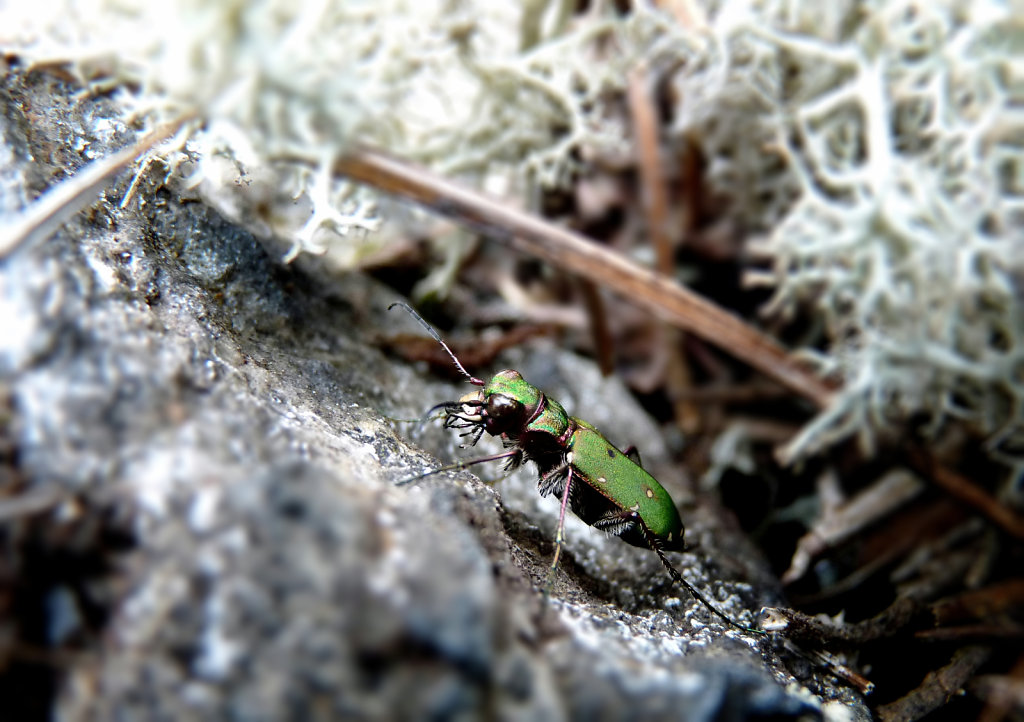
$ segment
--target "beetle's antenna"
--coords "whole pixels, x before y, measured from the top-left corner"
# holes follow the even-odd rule
[[[403,302],[395,302],[388,306],[389,311],[396,306],[402,307],[420,323],[428,332],[444,349],[452,359],[460,372],[468,379],[471,384],[478,386],[486,386],[484,381],[471,375],[463,366],[454,353],[442,339],[435,329],[428,324],[412,307]]]

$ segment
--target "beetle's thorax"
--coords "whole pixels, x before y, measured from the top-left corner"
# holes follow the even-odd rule
[[[544,394],[536,387],[526,381],[518,371],[507,369],[494,374],[481,391],[485,400],[495,395],[501,395],[511,398],[523,405],[524,411],[527,418],[532,418],[543,404]]]
[[[569,430],[569,419],[563,407],[557,402],[548,398],[540,389],[526,381],[518,371],[509,369],[498,372],[479,390],[463,396],[458,403],[463,406],[459,417],[480,427],[491,435],[517,439],[524,435],[535,434],[551,436],[553,441],[562,442]]]

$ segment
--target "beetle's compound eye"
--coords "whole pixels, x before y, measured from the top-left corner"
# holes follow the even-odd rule
[[[487,399],[486,412],[488,433],[494,435],[502,433],[510,428],[522,425],[522,418],[524,409],[523,404],[513,398],[503,394],[493,394]]]
[[[521,414],[523,405],[518,401],[513,398],[503,394],[493,394],[487,400],[487,411],[489,416],[498,419],[502,419],[509,418],[515,415]]]

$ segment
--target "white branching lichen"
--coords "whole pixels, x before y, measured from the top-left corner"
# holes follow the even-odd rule
[[[1019,303],[1024,265],[1021,190],[1006,182],[1024,170],[1024,115],[1017,109],[1024,100],[1024,56],[1007,55],[989,45],[993,33],[1017,34],[1024,44],[1024,24],[1014,28],[1011,17],[986,17],[986,3],[921,5],[909,2],[892,4],[863,24],[849,46],[860,51],[851,59],[806,56],[786,35],[765,33],[765,39],[806,62],[829,63],[846,76],[845,82],[787,113],[777,137],[800,183],[800,198],[765,245],[775,265],[776,291],[767,311],[784,315],[809,302],[817,309],[830,345],[827,358],[845,378],[841,399],[791,445],[789,455],[803,454],[853,432],[869,443],[874,432],[903,425],[914,415],[925,432],[935,433],[955,418],[992,437],[992,452],[1024,443],[1024,315]]]
[[[622,100],[630,70],[642,63],[671,89],[673,124],[665,141],[697,142],[707,162],[706,178],[740,225],[764,237],[751,248],[768,266],[751,267],[750,279],[775,291],[764,312],[775,320],[814,318],[804,354],[843,383],[835,401],[790,445],[788,456],[797,459],[856,434],[869,448],[880,436],[911,423],[936,437],[955,421],[989,437],[992,454],[1017,464],[1024,455],[1024,312],[1020,303],[1024,256],[1024,24],[1012,3],[982,0],[798,3],[787,0],[720,0],[687,21],[641,4],[624,17],[600,1],[583,17],[572,17],[564,0],[512,4],[443,0],[179,2],[53,0],[0,8],[0,46],[35,62],[66,62],[88,81],[118,89],[127,109],[157,120],[192,112],[200,121],[181,157],[199,188],[234,217],[291,242],[289,256],[345,246],[353,264],[379,242],[372,198],[330,174],[333,160],[353,143],[368,142],[501,192],[527,194],[531,186],[566,184],[589,159],[633,152]]]
[[[957,423],[985,436],[992,455],[1024,470],[1024,196],[1024,22],[1005,2],[892,2],[866,4],[724,3],[710,16],[709,40],[674,79],[684,103],[678,110],[675,130],[699,139],[709,165],[708,180],[733,199],[735,215],[766,237],[751,249],[771,264],[771,271],[751,269],[750,280],[775,290],[763,312],[777,321],[810,317],[817,321],[801,353],[843,383],[834,404],[809,424],[785,452],[792,461],[855,435],[869,451],[880,437],[914,425],[918,433],[936,438]]]

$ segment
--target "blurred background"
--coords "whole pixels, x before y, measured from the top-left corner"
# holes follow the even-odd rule
[[[656,474],[681,504],[685,523],[709,506],[744,548],[720,563],[753,586],[760,603],[799,611],[776,632],[801,650],[801,661],[862,693],[864,677],[876,686],[864,709],[884,719],[1024,719],[1024,491],[1024,7],[1012,2],[571,2],[567,0],[383,2],[0,2],[0,50],[3,54],[2,299],[3,619],[7,694],[31,678],[38,702],[24,718],[101,718],[112,710],[86,701],[108,679],[81,666],[139,604],[139,588],[158,599],[178,575],[136,584],[149,560],[191,556],[152,519],[178,515],[205,535],[252,511],[254,502],[218,489],[261,460],[272,464],[254,487],[273,497],[275,478],[317,476],[278,468],[313,458],[356,471],[347,498],[360,497],[391,472],[358,470],[360,453],[382,467],[408,456],[386,424],[462,395],[458,375],[444,351],[407,320],[380,314],[390,299],[410,298],[476,376],[534,362],[536,382],[585,419],[633,404],[646,418],[611,438],[619,447],[652,445]],[[366,498],[340,534],[353,567],[373,578],[383,567],[360,552],[391,503]],[[212,691],[187,678],[236,679],[227,641],[176,671],[200,711]],[[33,230],[60,214],[42,204],[62,188],[73,205],[92,205],[49,241]],[[592,360],[583,388],[561,387],[553,349]],[[328,716],[425,718],[424,706],[398,711],[363,703],[330,708]],[[658,604],[624,597],[614,577],[583,588],[632,612]],[[430,643],[475,669],[491,658],[467,641]],[[457,451],[418,427],[399,425],[398,438],[420,440],[447,464]],[[133,142],[139,144],[98,189],[84,175]],[[584,706],[555,693],[529,714],[580,716]],[[241,706],[238,718],[294,718],[300,708]],[[403,640],[351,663],[364,674],[406,644]],[[236,403],[235,427],[194,444],[221,422],[214,411]],[[156,645],[188,658],[197,629]],[[541,568],[554,526],[541,516],[534,539]],[[436,712],[441,719],[498,708],[476,701]],[[595,580],[602,564],[579,547],[570,556]],[[150,640],[117,660],[123,666],[156,642]],[[658,438],[627,438],[644,422]],[[411,363],[430,383],[399,376]],[[251,418],[243,394],[269,415]],[[321,504],[318,485],[298,506]],[[361,429],[374,452],[355,451]],[[463,523],[491,512],[458,510]],[[284,394],[288,372],[304,380]],[[207,560],[211,578],[228,562]],[[540,253],[516,242],[530,234]],[[356,393],[337,402],[335,385]],[[495,518],[477,525],[500,535]]]

